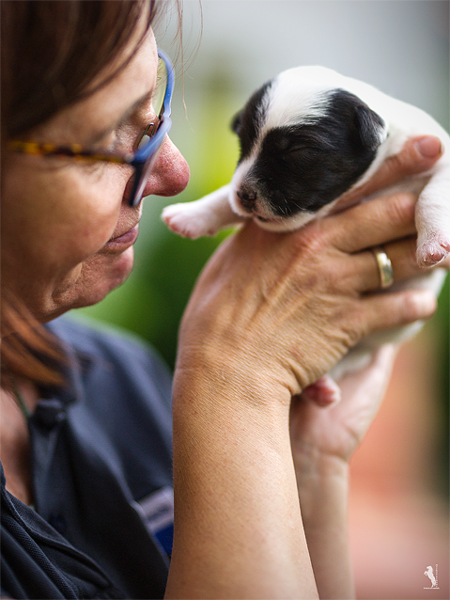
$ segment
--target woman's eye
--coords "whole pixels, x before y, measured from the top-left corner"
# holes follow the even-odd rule
[[[116,131],[111,131],[106,134],[100,139],[94,144],[96,145],[91,146],[92,151],[103,152],[109,152],[110,148],[114,146],[116,142]]]
[[[98,144],[97,149],[109,153],[129,152],[131,147],[133,138],[135,135],[135,128],[127,125],[122,125],[107,134]]]

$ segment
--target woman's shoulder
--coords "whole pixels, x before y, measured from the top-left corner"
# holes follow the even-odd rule
[[[164,456],[170,456],[171,438],[171,412],[172,378],[169,369],[156,351],[137,336],[117,328],[83,319],[63,317],[48,323],[48,328],[62,345],[68,359],[65,369],[66,386],[57,394],[60,399],[66,398],[71,421],[74,425],[81,423],[82,429],[99,430],[115,441],[116,448],[121,447],[125,454],[135,454],[136,445],[129,443],[133,438],[139,441],[138,448],[145,447],[153,457],[162,452],[160,445],[164,447]],[[149,437],[149,431],[155,434]]]
[[[170,372],[155,350],[136,336],[120,329],[89,321],[63,317],[50,322],[48,328],[63,345],[69,359],[66,371],[66,386],[53,395],[41,401],[40,411],[48,403],[53,410],[57,401],[64,406],[67,424],[61,435],[67,436],[72,462],[79,473],[79,485],[86,481],[91,498],[93,494],[92,481],[98,479],[104,487],[106,481],[114,481],[125,489],[121,497],[133,498],[135,509],[138,503],[145,522],[153,518],[154,504],[158,501],[157,508],[167,504],[166,498],[159,495],[172,488],[172,420],[171,401],[172,385]],[[112,488],[108,493],[111,499],[115,493]],[[134,532],[135,539],[140,534]],[[106,476],[107,470],[112,476]],[[100,503],[103,491],[99,495]]]
[[[91,354],[95,353],[106,354],[125,350],[135,355],[147,355],[164,364],[164,362],[156,350],[140,336],[128,330],[118,326],[70,313],[47,323],[45,327],[64,345],[72,347],[78,352],[84,354]]]
[[[140,381],[153,384],[163,395],[171,394],[172,374],[157,350],[136,334],[122,328],[83,317],[63,316],[45,325],[62,345],[66,354],[74,361],[83,366],[84,378],[88,382],[94,375],[113,380],[118,384],[133,381]]]

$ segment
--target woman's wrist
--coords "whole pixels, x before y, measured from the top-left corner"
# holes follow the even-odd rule
[[[232,354],[218,344],[209,344],[205,340],[198,348],[193,345],[180,346],[174,378],[174,391],[178,389],[185,400],[187,391],[193,402],[217,402],[217,398],[227,399],[229,403],[241,403],[254,409],[260,408],[264,411],[281,410],[283,418],[288,417],[291,398],[291,394],[285,382],[278,382],[262,369],[255,368],[256,360],[249,356],[250,352],[236,352]]]

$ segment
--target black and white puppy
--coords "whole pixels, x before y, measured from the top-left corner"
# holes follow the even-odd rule
[[[233,121],[233,129],[240,138],[241,153],[237,168],[230,184],[195,202],[175,204],[164,208],[163,219],[174,232],[190,238],[215,234],[221,229],[238,223],[244,219],[253,218],[263,228],[274,231],[294,230],[337,209],[339,199],[344,193],[368,180],[387,158],[398,153],[407,139],[414,136],[432,134],[438,136],[446,148],[450,146],[450,137],[441,126],[422,110],[388,96],[371,86],[322,67],[300,67],[285,71],[256,91]],[[376,196],[395,191],[410,191],[419,194],[416,210],[417,242],[417,260],[421,266],[431,266],[440,262],[450,251],[450,155],[447,151],[430,171],[409,178],[396,186],[377,192]],[[367,364],[374,350],[382,343],[404,339],[417,331],[419,324],[394,331],[373,335],[362,342],[341,361],[331,374],[336,379]],[[409,286],[426,286],[438,292],[445,276],[443,269],[436,269],[408,282]]]

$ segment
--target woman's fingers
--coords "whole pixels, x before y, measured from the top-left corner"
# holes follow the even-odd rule
[[[420,274],[424,272],[417,264],[415,253],[416,246],[414,216],[416,197],[411,194],[398,194],[387,197],[378,198],[352,208],[342,213],[327,217],[320,222],[311,223],[309,237],[312,243],[319,241],[317,252],[322,252],[321,247],[331,245],[336,249],[336,262],[330,266],[338,275],[335,284],[344,289],[353,289],[359,293],[377,290],[381,287],[380,272],[373,249],[381,246],[392,264],[394,281],[400,281]]]
[[[402,291],[379,294],[369,294],[360,298],[349,306],[349,310],[344,314],[339,326],[346,336],[348,347],[352,347],[362,339],[375,332],[404,326],[419,321],[426,320],[434,314],[437,306],[436,296],[429,290],[423,289],[408,289]]]
[[[393,277],[395,283],[424,273],[424,270],[419,267],[415,257],[416,241],[415,237],[410,237],[382,246],[381,250],[385,252],[392,265]],[[375,254],[372,250],[368,250],[354,254],[351,258],[351,267],[357,275],[359,273],[359,280],[358,291],[363,292],[374,291],[381,288],[381,280],[380,273]]]
[[[423,274],[427,274],[428,270],[418,266],[416,255],[416,237],[414,236],[383,245],[383,249],[386,253],[392,263],[394,282],[400,281]]]
[[[417,200],[415,195],[407,193],[400,193],[389,196],[378,198],[352,208],[342,213],[328,217],[332,241],[336,248],[346,253],[352,253],[382,245],[394,240],[403,238],[414,234],[416,230],[414,220],[415,205]]]
[[[410,289],[404,291],[386,294],[376,294],[368,296],[361,300],[365,319],[365,325],[367,328],[367,334],[377,331],[396,327],[409,324],[419,320],[424,320],[430,318],[435,312],[437,305],[437,301],[435,296],[431,290],[416,290]]]

